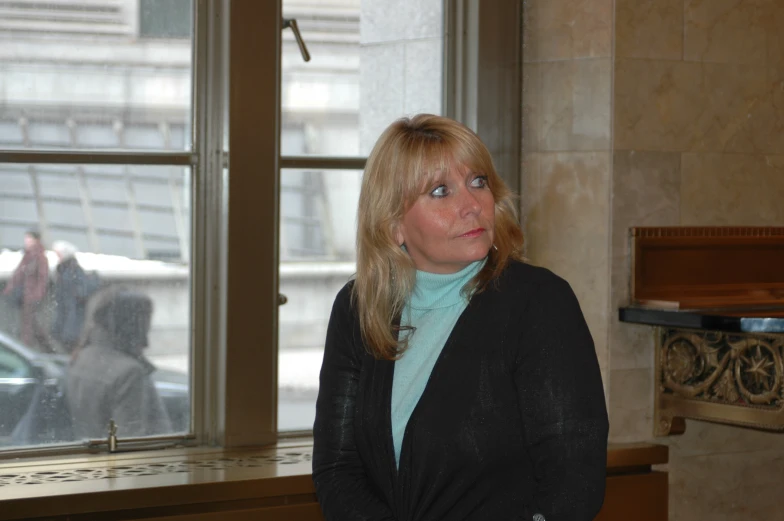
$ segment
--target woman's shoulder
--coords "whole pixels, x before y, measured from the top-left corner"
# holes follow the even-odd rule
[[[547,268],[512,259],[505,268],[499,279],[499,289],[514,289],[530,291],[534,289],[541,291],[560,290],[571,290],[568,282]]]
[[[350,302],[355,280],[351,279],[343,285],[336,295],[335,301],[343,303],[344,302]]]
[[[580,305],[576,295],[568,281],[546,268],[516,261],[510,263],[499,278],[501,282],[498,287],[501,301],[503,305],[512,306],[522,314],[535,313],[551,314],[580,312]]]
[[[333,312],[338,311],[348,314],[353,314],[354,310],[354,301],[353,294],[354,280],[352,279],[345,284],[338,292],[334,300],[333,307]]]

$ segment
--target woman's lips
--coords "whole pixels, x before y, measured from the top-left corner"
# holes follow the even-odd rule
[[[469,238],[476,237],[484,233],[485,229],[483,228],[477,228],[472,230],[471,230],[461,235],[459,236]]]

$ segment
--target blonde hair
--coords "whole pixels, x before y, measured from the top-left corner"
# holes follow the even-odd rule
[[[462,167],[486,175],[495,203],[494,247],[490,249],[485,266],[464,288],[468,296],[485,289],[488,284],[499,276],[510,259],[522,260],[523,235],[518,223],[514,197],[495,170],[490,153],[475,133],[457,121],[429,114],[420,114],[410,118],[402,118],[391,124],[381,135],[370,154],[364,171],[358,207],[357,252],[357,272],[351,298],[358,311],[362,337],[368,351],[377,358],[391,360],[399,358],[406,348],[406,340],[397,338],[399,320],[404,306],[414,287],[416,269],[411,257],[396,242],[397,227],[404,214],[428,185],[440,174],[456,167]]]

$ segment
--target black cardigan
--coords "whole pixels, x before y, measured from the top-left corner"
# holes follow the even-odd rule
[[[366,352],[360,335],[358,319],[350,300],[351,282],[337,294],[328,328],[314,428],[313,477],[321,508],[327,521],[382,520],[414,521],[457,520],[531,520],[535,513],[541,513],[547,521],[590,520],[599,512],[604,496],[608,423],[601,378],[593,342],[570,285],[545,269],[514,262],[484,292],[474,295],[449,336],[405,430],[398,470],[395,465],[390,410],[394,362],[376,359]]]

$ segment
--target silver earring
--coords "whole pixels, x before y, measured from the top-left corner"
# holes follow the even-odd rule
[[[493,243],[492,247],[496,252],[498,249],[496,245],[494,244]]]

